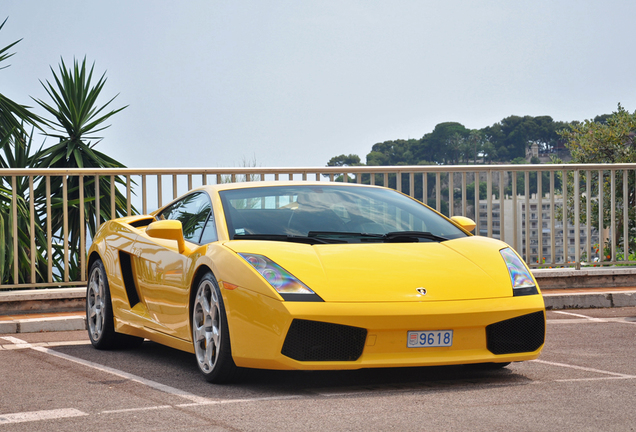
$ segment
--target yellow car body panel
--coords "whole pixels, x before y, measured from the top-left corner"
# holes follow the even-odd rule
[[[257,241],[230,241],[225,245],[234,251],[265,255],[283,267],[308,286],[317,291],[326,302],[438,301],[504,297],[510,294],[512,286],[505,265],[498,251],[508,246],[498,241],[481,237],[468,237],[439,243],[386,243],[322,245],[309,246],[304,244]],[[420,287],[426,287],[428,294],[424,297],[415,290]],[[454,289],[448,290],[449,278],[453,280]],[[479,250],[479,254],[474,254],[474,250]],[[362,295],[359,287],[363,287]]]
[[[442,242],[410,243],[303,244],[277,241],[231,240],[218,192],[233,185],[201,188],[210,195],[219,240],[205,245],[197,244],[153,237],[146,233],[147,224],[155,215],[122,218],[103,224],[89,250],[89,263],[101,258],[108,275],[116,331],[146,338],[185,351],[192,352],[191,295],[197,276],[203,271],[211,271],[219,282],[226,312],[234,362],[240,367],[275,369],[343,369],[519,361],[537,358],[543,346],[531,352],[495,355],[487,349],[486,326],[522,315],[545,311],[542,295],[513,296],[510,276],[499,251],[509,246],[500,241],[472,235]],[[291,324],[294,319],[324,322],[367,329],[362,355],[356,361],[298,361],[280,353]],[[239,253],[259,254],[268,257],[317,293],[324,302],[286,301]],[[407,331],[453,330],[453,343],[451,347],[407,348]],[[233,187],[263,187],[266,183]]]

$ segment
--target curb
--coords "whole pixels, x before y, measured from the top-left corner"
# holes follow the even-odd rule
[[[0,321],[0,334],[34,333],[41,332],[73,331],[76,330],[86,330],[86,316],[48,316],[40,318],[15,318],[11,320],[4,321]]]

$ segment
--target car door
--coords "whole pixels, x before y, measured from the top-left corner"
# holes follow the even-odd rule
[[[134,245],[138,282],[142,299],[153,322],[148,325],[159,331],[184,339],[189,339],[189,318],[188,314],[190,286],[190,279],[193,273],[193,259],[188,250],[180,254],[175,241],[153,238],[142,234]],[[203,232],[211,212],[211,204],[207,193],[201,191],[187,195],[169,206],[157,215],[158,220],[179,220],[182,224],[183,234],[190,250],[196,248],[200,243]],[[206,228],[206,238],[211,237]]]

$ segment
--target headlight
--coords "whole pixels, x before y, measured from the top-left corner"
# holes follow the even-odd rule
[[[287,301],[324,301],[303,283],[283,268],[265,256],[256,254],[238,253],[243,258]]]
[[[514,296],[518,296],[538,294],[537,288],[527,267],[523,262],[511,248],[505,248],[499,251],[505,262],[508,269],[512,284]]]

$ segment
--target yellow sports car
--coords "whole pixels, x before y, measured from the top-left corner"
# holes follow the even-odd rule
[[[89,251],[87,317],[90,340],[97,349],[137,346],[144,338],[195,354],[201,372],[209,382],[230,382],[240,368],[285,369],[347,369],[483,363],[487,367],[502,367],[511,362],[538,358],[545,339],[545,307],[536,282],[521,258],[505,242],[470,234],[475,222],[463,217],[448,218],[398,191],[380,187],[326,182],[265,182],[223,184],[198,188],[149,215],[127,217],[109,221],[100,228]]]

